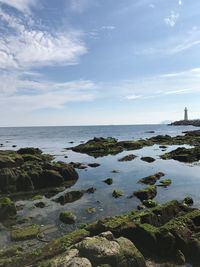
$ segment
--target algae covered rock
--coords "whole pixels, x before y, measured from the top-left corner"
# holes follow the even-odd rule
[[[112,195],[114,198],[118,198],[124,195],[125,194],[121,191],[119,190],[114,190],[112,193]]]
[[[112,178],[108,178],[103,181],[103,182],[109,185],[111,185],[113,183],[113,179]]]
[[[192,206],[194,202],[192,198],[190,197],[186,197],[185,199],[184,197],[183,203],[189,206]]]
[[[172,180],[170,179],[163,179],[165,180],[161,180],[159,185],[157,186],[161,186],[166,187],[171,185],[172,184]]]
[[[158,204],[157,202],[151,199],[147,199],[149,200],[144,200],[142,203],[145,207],[150,208],[156,207]]]
[[[156,186],[152,185],[147,187],[134,192],[134,195],[142,201],[152,199],[157,195],[157,190]]]
[[[79,190],[79,191],[77,190],[75,191],[70,191],[65,193],[58,197],[54,199],[55,202],[59,202],[62,206],[63,205],[67,203],[71,203],[75,201],[80,199],[83,196],[84,192]]]
[[[76,217],[72,212],[68,211],[64,211],[60,213],[59,219],[63,222],[67,224],[74,224],[76,219]]]
[[[117,160],[121,162],[126,161],[130,161],[134,160],[137,156],[133,155],[134,154],[131,154],[127,155]]]
[[[158,180],[163,176],[166,175],[162,172],[160,172],[156,173],[156,174],[145,177],[139,180],[139,184],[140,183],[151,185],[154,185],[157,181]]]
[[[198,146],[199,147],[189,148],[180,147],[172,151],[161,156],[162,159],[173,159],[182,162],[190,163],[195,162],[200,160],[200,147]]]
[[[17,212],[16,209],[14,202],[9,198],[7,197],[2,197],[4,198],[0,198],[0,221],[2,221],[10,218],[11,217],[15,216]]]
[[[89,259],[92,265],[96,266],[104,264],[107,264],[113,267],[133,266],[138,267],[145,267],[145,261],[141,253],[137,249],[131,241],[127,239],[122,237],[115,240],[110,232],[109,235],[109,239],[106,238],[107,235],[90,237],[86,238],[75,246],[79,251],[80,255]]]
[[[11,240],[14,241],[19,241],[31,239],[36,238],[39,233],[40,229],[40,226],[35,224],[31,224],[33,225],[29,225],[24,227],[19,228],[15,228],[11,230]]]

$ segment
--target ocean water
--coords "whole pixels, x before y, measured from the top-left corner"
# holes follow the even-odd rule
[[[49,238],[57,236],[76,227],[82,223],[91,222],[104,217],[124,213],[138,207],[137,206],[141,202],[136,198],[127,198],[136,190],[144,186],[137,183],[139,179],[157,172],[161,171],[165,173],[165,178],[172,178],[172,185],[168,188],[159,187],[157,195],[155,199],[161,203],[174,199],[182,200],[185,196],[190,196],[194,199],[196,207],[200,207],[200,196],[199,192],[200,184],[200,163],[187,164],[172,160],[164,160],[160,159],[160,155],[176,148],[178,146],[169,146],[165,152],[156,145],[138,150],[130,151],[125,151],[114,156],[110,155],[105,157],[95,158],[84,154],[76,153],[66,149],[67,147],[74,146],[95,137],[114,137],[120,140],[127,140],[143,138],[148,138],[160,134],[167,134],[172,136],[181,135],[184,131],[198,129],[193,127],[158,125],[132,125],[128,126],[88,126],[66,127],[32,127],[10,128],[0,128],[0,144],[4,144],[1,149],[18,149],[22,147],[40,147],[44,152],[53,154],[56,160],[61,160],[65,162],[76,162],[91,163],[96,162],[101,164],[99,167],[82,170],[78,170],[79,178],[75,185],[65,191],[88,189],[90,187],[94,187],[98,190],[93,194],[85,194],[81,199],[63,206],[52,201],[52,199],[42,198],[46,204],[45,209],[35,208],[32,200],[20,200],[16,203],[23,207],[18,213],[18,219],[27,218],[32,218],[32,222],[47,226],[52,226],[56,229],[53,233],[48,235]],[[70,210],[74,212],[77,217],[77,223],[73,226],[65,226],[60,223],[59,219],[59,213],[63,210]],[[5,230],[0,237],[0,246],[10,243],[9,232]],[[134,160],[129,162],[119,162],[118,159],[126,155],[133,153],[138,157]],[[112,191],[115,189],[123,190],[124,194],[121,198],[115,200],[112,196]],[[140,160],[141,156],[151,156],[157,160],[151,164]],[[113,184],[109,186],[102,181],[109,177],[113,178]],[[96,212],[92,214],[88,214],[86,210],[91,207],[96,208]],[[111,173],[115,169],[120,171],[117,173]],[[155,131],[155,133],[147,133],[150,131]],[[11,147],[14,145],[18,146],[15,148]],[[74,142],[73,144],[68,142]]]

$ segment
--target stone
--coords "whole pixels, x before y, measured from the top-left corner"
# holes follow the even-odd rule
[[[118,198],[124,195],[125,194],[121,191],[119,190],[114,190],[112,193],[112,195],[114,198]]]
[[[127,155],[117,160],[121,162],[126,161],[130,161],[134,160],[137,156],[133,155],[134,154],[131,154]]]
[[[76,201],[80,199],[83,195],[84,194],[83,191],[79,191],[78,190],[74,191],[71,191],[67,192],[53,200],[56,202],[58,202],[63,205],[67,203],[71,203]]]
[[[147,187],[134,192],[134,195],[142,201],[152,199],[157,195],[157,191],[156,186],[152,185]]]
[[[190,197],[186,197],[185,199],[184,197],[183,203],[189,206],[192,206],[194,202],[192,198]]]
[[[155,161],[155,159],[151,157],[141,157],[141,160],[146,162],[151,163]]]
[[[162,172],[160,172],[156,173],[156,174],[145,177],[139,180],[139,184],[140,183],[151,185],[154,185],[157,181],[158,180],[163,176],[166,175]]]
[[[103,181],[103,182],[109,185],[111,185],[113,183],[113,179],[112,178],[108,178]]]
[[[100,166],[100,164],[98,163],[91,163],[87,165],[90,167],[95,168]]]
[[[61,211],[59,218],[63,223],[68,224],[74,224],[76,219],[76,217],[72,212],[68,211],[63,211],[62,213]]]

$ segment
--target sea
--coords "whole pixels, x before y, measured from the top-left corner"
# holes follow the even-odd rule
[[[168,135],[172,136],[183,135],[183,132],[198,129],[197,127],[187,126],[171,126],[159,124],[160,125],[142,125],[78,126],[46,127],[20,127],[0,128],[0,139],[1,149],[7,150],[9,149],[16,150],[22,147],[37,147],[43,150],[43,152],[53,154],[56,160],[67,162],[98,163],[101,165],[96,168],[89,168],[82,170],[78,170],[79,178],[75,184],[70,188],[66,188],[65,191],[82,190],[92,187],[96,188],[95,194],[86,194],[80,199],[72,203],[68,203],[63,206],[51,200],[56,196],[49,198],[43,197],[46,207],[42,209],[35,208],[33,200],[27,199],[18,200],[17,205],[23,208],[19,209],[17,216],[19,220],[31,218],[31,222],[46,226],[53,226],[56,230],[48,234],[48,238],[54,237],[78,227],[83,223],[88,223],[104,217],[125,213],[133,209],[136,209],[140,202],[136,197],[130,198],[134,191],[142,187],[138,180],[149,175],[152,175],[158,172],[165,172],[164,178],[171,178],[172,184],[167,188],[159,187],[155,200],[161,203],[174,199],[181,200],[188,196],[194,198],[194,207],[200,207],[200,196],[199,192],[200,184],[200,162],[191,164],[183,163],[173,160],[163,160],[159,157],[164,153],[168,152],[177,148],[177,146],[170,146],[164,151],[157,145],[132,151],[125,151],[116,155],[112,155],[96,158],[87,155],[73,152],[65,149],[79,144],[95,137],[113,137],[119,140],[137,140],[141,138],[147,138],[158,135]],[[77,217],[76,224],[72,226],[63,226],[59,220],[59,213],[64,210],[71,210]],[[9,233],[5,230],[0,237],[0,247],[9,243]],[[118,159],[131,153],[138,157],[131,162],[119,162]],[[114,189],[123,191],[124,195],[118,199],[112,198],[112,193]],[[141,160],[141,156],[151,156],[157,160],[152,163],[148,163]],[[102,181],[108,178],[113,178],[113,185],[108,185]],[[95,208],[96,212],[92,213],[88,213],[88,208]],[[112,170],[118,170],[114,174]]]

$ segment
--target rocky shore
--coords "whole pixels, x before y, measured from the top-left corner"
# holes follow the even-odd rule
[[[74,189],[56,194],[75,184],[79,176],[76,169],[83,170],[89,168],[96,168],[101,165],[95,162],[91,163],[71,162],[67,163],[55,160],[51,155],[45,154],[38,148],[22,148],[16,151],[6,150],[0,150],[0,223],[0,231],[6,227],[10,233],[11,245],[0,251],[0,267],[21,267],[25,266],[40,267],[62,267],[66,266],[73,267],[79,266],[86,267],[167,267],[184,266],[188,262],[194,267],[199,267],[200,257],[200,210],[192,207],[193,199],[187,197],[181,201],[174,200],[161,205],[155,198],[161,187],[168,188],[174,182],[162,172],[157,172],[152,175],[137,179],[142,188],[132,191],[132,195],[126,197],[131,198],[136,197],[141,203],[138,208],[127,213],[116,216],[107,217],[89,224],[82,223],[76,224],[77,218],[75,214],[67,209],[66,203],[71,203],[80,199],[86,194],[95,194],[96,189],[93,185],[89,188],[78,190]],[[192,163],[200,160],[200,130],[187,132],[180,136],[172,137],[168,135],[158,135],[147,139],[120,141],[114,138],[95,138],[79,145],[66,149],[98,158],[152,146],[157,144],[163,150],[172,145],[178,146],[178,148],[160,155],[160,160],[174,160],[186,163]],[[18,210],[15,201],[28,195],[32,200],[37,208],[44,208],[43,195],[48,196],[52,195],[51,202],[65,207],[56,219],[66,225],[75,225],[74,230],[64,234],[59,238],[46,241],[43,235],[43,226],[31,221],[15,225],[15,220]],[[139,158],[134,154],[128,154],[117,159],[119,164],[130,164]],[[125,195],[121,188],[112,190],[112,197],[120,200]],[[139,160],[143,161],[147,164],[154,164],[155,159],[151,157],[140,156]],[[109,177],[101,181],[107,187],[112,187],[113,179]],[[95,207],[87,207],[88,215],[96,212]],[[32,246],[29,240],[36,240],[36,245]],[[118,173],[114,169],[112,173]]]
[[[197,120],[184,120],[176,121],[172,123],[171,124],[171,125],[178,126],[185,126],[189,125],[197,127],[200,127],[200,119],[195,119]]]
[[[83,227],[50,242],[41,248],[30,252],[24,253],[23,248],[17,247],[12,247],[4,251],[0,251],[0,266],[5,267],[14,267],[31,266],[46,267],[83,266],[120,267],[131,266],[135,267],[160,266],[173,266],[184,265],[186,261],[192,263],[195,267],[199,266],[200,256],[200,210],[189,207],[185,202],[172,201],[162,205],[158,205],[157,207],[141,212],[134,210],[126,214],[103,219],[88,225],[84,225]],[[33,227],[32,232],[39,232],[39,229]]]

